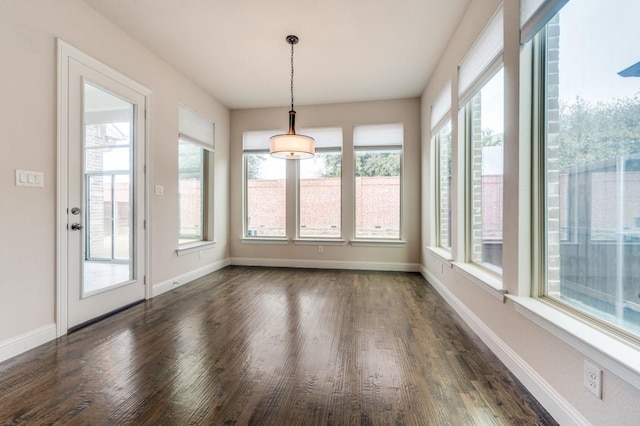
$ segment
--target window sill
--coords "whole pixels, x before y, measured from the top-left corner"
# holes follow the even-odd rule
[[[406,245],[406,241],[400,240],[372,240],[360,239],[358,240],[351,240],[349,244],[353,246],[370,247],[378,247],[382,246],[395,247],[401,247]]]
[[[250,238],[242,238],[241,241],[242,243],[253,244],[270,244],[287,245],[289,242],[289,240],[285,238],[273,238],[255,237]]]
[[[179,246],[176,251],[177,256],[182,256],[205,250],[212,248],[217,243],[214,241],[202,241],[198,242],[190,243]]]
[[[337,246],[346,244],[346,241],[341,239],[308,239],[302,238],[300,239],[294,239],[293,241],[295,245],[325,245],[330,246],[328,245],[333,245]]]
[[[504,303],[506,299],[504,299],[507,292],[502,286],[502,280],[484,271],[476,266],[467,263],[453,262],[452,264],[454,268],[462,273],[467,278],[498,300]]]
[[[509,295],[505,297],[513,301],[516,311],[580,352],[601,366],[640,390],[640,348],[617,338],[595,327],[564,312],[541,300],[529,297]]]
[[[451,252],[447,250],[440,247],[437,247],[427,246],[426,249],[429,252],[440,261],[451,264],[453,260],[453,258]]]

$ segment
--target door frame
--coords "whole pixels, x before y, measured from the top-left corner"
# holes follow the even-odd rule
[[[143,270],[145,289],[145,299],[149,299],[151,295],[150,260],[150,228],[148,163],[150,165],[150,145],[149,141],[150,127],[150,104],[151,90],[124,75],[60,39],[57,39],[57,171],[56,194],[56,271],[55,289],[56,295],[56,311],[55,315],[56,327],[56,336],[60,337],[67,334],[68,328],[68,250],[67,209],[68,201],[67,184],[69,176],[68,169],[69,125],[68,115],[69,111],[68,97],[69,81],[69,60],[73,59],[140,93],[144,98],[144,126],[145,136],[141,142],[144,148],[144,170],[139,171],[143,176],[143,201],[140,207],[144,222],[143,241],[139,242],[144,248]]]

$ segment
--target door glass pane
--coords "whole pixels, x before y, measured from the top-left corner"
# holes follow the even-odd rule
[[[115,175],[114,180],[114,189],[113,216],[114,224],[113,228],[114,236],[114,240],[113,244],[114,250],[114,259],[127,260],[130,258],[131,244],[130,231],[131,215],[131,193],[130,176],[128,175]]]
[[[99,175],[94,176],[88,176],[87,183],[87,219],[85,223],[87,227],[92,232],[87,232],[87,258],[95,260],[101,259],[106,260],[111,259],[112,247],[112,229],[111,225],[112,221],[112,180],[110,175],[105,176]]]
[[[131,254],[133,245],[132,175],[134,114],[134,105],[89,83],[84,83],[84,167],[85,179],[84,216],[85,248],[83,274],[83,294],[107,288],[133,279],[132,258]]]

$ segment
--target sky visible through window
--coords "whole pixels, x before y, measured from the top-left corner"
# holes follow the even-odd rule
[[[640,61],[640,0],[596,0],[586,1],[572,0],[560,11],[560,100],[565,104],[575,103],[577,96],[591,102],[595,102],[633,96],[640,92],[640,77],[620,77],[619,72]],[[607,58],[596,62],[594,58]]]

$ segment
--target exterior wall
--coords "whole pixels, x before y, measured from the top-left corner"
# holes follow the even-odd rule
[[[400,187],[398,177],[363,177],[356,179],[356,192],[358,201],[356,205],[355,218],[356,228],[366,228],[395,229],[399,223],[399,210],[393,207],[400,205]],[[308,223],[316,227],[318,232],[322,230],[340,226],[340,209],[333,210],[326,207],[334,205],[340,206],[340,194],[341,178],[322,178],[320,179],[305,179],[301,184],[300,199],[300,204],[305,206],[300,218],[300,225],[306,227]],[[249,231],[255,230],[257,236],[266,235],[260,232],[260,228],[279,229],[283,231],[286,222],[285,213],[286,202],[283,196],[285,187],[285,182],[281,180],[248,180],[248,196],[247,203],[252,214],[248,227]],[[364,209],[359,205],[371,206]]]

